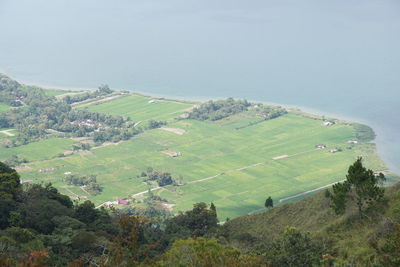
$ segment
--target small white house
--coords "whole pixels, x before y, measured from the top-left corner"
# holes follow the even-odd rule
[[[330,126],[336,124],[333,122],[329,121],[325,121],[323,124],[323,126]]]

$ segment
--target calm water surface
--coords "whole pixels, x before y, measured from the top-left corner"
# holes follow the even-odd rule
[[[400,173],[400,0],[247,0],[117,0],[0,0],[0,70],[18,79],[39,84],[66,87],[95,87],[104,82],[114,88],[144,91],[153,94],[195,98],[225,97],[230,96],[307,107],[324,113],[357,120],[371,125],[377,133],[378,150],[389,167]]]

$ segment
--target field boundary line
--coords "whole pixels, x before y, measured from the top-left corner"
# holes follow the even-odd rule
[[[307,191],[294,195],[284,198],[280,199],[279,202],[280,203],[284,201],[286,201],[297,197],[306,195],[307,194],[327,188],[332,186],[338,183],[345,181],[346,180],[342,180],[333,183],[313,189]]]
[[[294,195],[284,198],[279,200],[279,203],[298,197],[306,195],[310,193],[318,191],[322,189],[330,187],[338,183],[345,181],[346,180],[343,180],[336,182],[328,184],[328,185],[323,186],[313,189],[307,191]],[[247,214],[247,215],[251,215],[268,209],[265,208],[259,208],[261,209],[254,210],[248,213]]]
[[[7,136],[11,137],[15,136],[15,134],[8,132],[13,130],[15,129],[8,129],[10,130],[6,130],[0,131],[0,133],[2,133]]]
[[[72,107],[77,108],[93,105],[98,104],[109,102],[114,100],[117,99],[128,96],[130,94],[119,94],[110,96],[100,99],[92,99],[92,101],[86,101],[78,102],[71,104]]]

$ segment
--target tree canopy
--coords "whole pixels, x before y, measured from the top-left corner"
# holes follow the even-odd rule
[[[349,201],[347,200],[355,200],[360,217],[362,217],[365,209],[382,199],[384,195],[384,189],[380,186],[385,179],[385,177],[382,173],[376,174],[371,170],[364,167],[362,163],[362,158],[358,158],[349,168],[344,182],[333,185],[333,192],[330,196],[332,203],[332,207],[337,214],[343,214],[345,211]]]

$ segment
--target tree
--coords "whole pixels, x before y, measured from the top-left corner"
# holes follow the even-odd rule
[[[213,202],[212,204],[211,202],[210,209],[211,210],[216,214],[216,207]]]
[[[18,173],[13,169],[9,167],[5,164],[1,162],[0,163],[0,199],[15,199],[17,194],[21,189],[20,181],[20,177]]]
[[[4,163],[0,162],[0,215],[1,213],[0,220],[0,229],[6,228],[8,226],[9,222],[10,213],[15,209],[16,203],[15,201],[19,192],[21,191],[21,187],[20,180],[18,173],[13,169],[9,167]]]
[[[186,213],[179,213],[178,215],[166,220],[166,233],[178,237],[185,238],[190,236],[194,236],[199,237],[211,232],[218,226],[218,220],[217,216],[216,211],[208,208],[207,204],[201,202],[193,205],[193,209],[185,212]]]
[[[219,244],[216,239],[207,240],[202,238],[190,239],[184,240],[179,240],[174,242],[172,246],[154,265],[159,267],[170,266],[247,266],[245,267],[254,266],[263,266],[261,262],[261,258],[253,255],[246,254],[239,250],[234,249],[228,246]]]
[[[95,205],[90,201],[89,202],[88,200],[76,207],[75,211],[75,215],[77,219],[84,223],[89,224],[97,219],[99,215],[99,212],[95,209]]]
[[[327,252],[324,248],[314,241],[310,237],[309,233],[304,233],[293,227],[287,227],[282,237],[274,241],[265,254],[267,261],[271,264],[267,266],[291,266],[295,267],[300,266],[320,266],[322,255]]]
[[[346,176],[346,180],[342,183],[338,183],[333,186],[333,192],[330,196],[332,203],[331,207],[335,210],[336,214],[343,214],[345,211],[348,203],[347,199],[355,199],[360,217],[362,217],[365,211],[365,207],[369,207],[383,198],[384,194],[384,189],[380,186],[385,179],[385,177],[382,173],[375,175],[373,171],[365,168],[362,164],[362,159],[360,156],[349,168],[348,173]]]
[[[272,208],[273,208],[273,201],[270,195],[266,200],[265,203],[265,207],[269,209]]]

